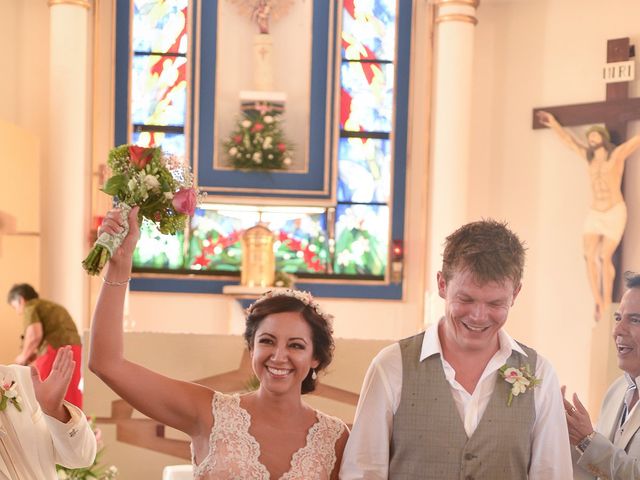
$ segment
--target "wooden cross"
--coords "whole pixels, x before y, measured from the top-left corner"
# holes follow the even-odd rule
[[[604,123],[609,131],[613,144],[620,145],[627,138],[627,126],[630,121],[640,119],[640,98],[628,98],[628,82],[608,83],[606,87],[606,100],[601,102],[539,108],[533,109],[533,129],[548,128],[539,121],[537,114],[540,110],[551,113],[563,127]],[[630,44],[629,38],[607,40],[607,63],[627,61],[634,56],[634,48]],[[617,273],[620,271],[619,258],[620,244],[614,258]],[[614,285],[614,298],[619,298],[618,286],[620,282],[616,281]]]
[[[612,142],[618,145],[626,139],[628,122],[633,120],[640,119],[640,98],[628,98],[628,82],[607,83],[606,90],[606,101],[563,106],[537,108],[533,110],[533,129],[547,128],[537,119],[537,111],[546,111],[552,114],[564,127],[601,123],[605,123],[611,135]],[[633,51],[629,38],[607,40],[607,63],[626,61],[632,57]]]

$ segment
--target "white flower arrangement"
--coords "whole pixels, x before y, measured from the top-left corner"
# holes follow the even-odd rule
[[[540,384],[542,380],[535,377],[532,373],[529,365],[526,364],[519,368],[511,367],[505,364],[499,370],[499,374],[504,380],[512,385],[507,401],[507,405],[510,406],[514,398],[534,388]]]

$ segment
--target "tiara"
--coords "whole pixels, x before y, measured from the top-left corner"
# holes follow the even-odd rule
[[[319,305],[314,299],[310,292],[291,289],[284,289],[273,289],[266,292],[262,295],[252,304],[247,308],[246,312],[247,316],[251,314],[257,305],[266,300],[272,298],[283,296],[294,298],[298,300],[307,306],[314,310],[314,312],[320,316],[329,323],[333,321],[333,316],[323,311]]]

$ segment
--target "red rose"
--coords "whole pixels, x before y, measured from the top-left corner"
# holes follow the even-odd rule
[[[162,220],[162,216],[160,211],[156,211],[154,214],[154,220],[158,222],[160,222]]]
[[[242,140],[242,136],[240,135],[236,135],[233,137],[233,141],[237,144],[240,144]]]
[[[277,144],[277,148],[280,152],[284,152],[286,149],[286,145],[283,143],[279,143]]]
[[[262,131],[264,129],[264,125],[260,123],[255,123],[251,130],[252,133],[254,133]]]
[[[172,204],[175,210],[180,213],[186,214],[190,216],[194,214],[197,202],[197,196],[195,190],[191,188],[187,189],[182,189],[175,193],[172,200]]]
[[[153,151],[153,148],[148,148],[135,145],[131,145],[128,149],[131,163],[139,169],[143,169],[151,160],[151,155]]]

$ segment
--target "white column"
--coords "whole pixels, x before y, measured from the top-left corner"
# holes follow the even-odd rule
[[[442,313],[442,304],[437,293],[436,274],[441,268],[443,243],[448,235],[467,221],[467,182],[470,147],[470,131],[474,30],[477,20],[475,16],[478,0],[434,0],[435,16],[434,67],[431,166],[429,188],[429,202],[430,208],[428,237],[427,294],[426,323],[435,323]]]
[[[86,0],[49,0],[50,13],[49,90],[49,150],[44,154],[42,186],[42,268],[43,296],[59,303],[68,309],[80,329],[86,324],[88,283],[81,262],[88,250],[87,243],[90,175],[89,160],[90,127],[88,111],[89,99],[89,68],[88,63],[89,41],[90,2]]]

